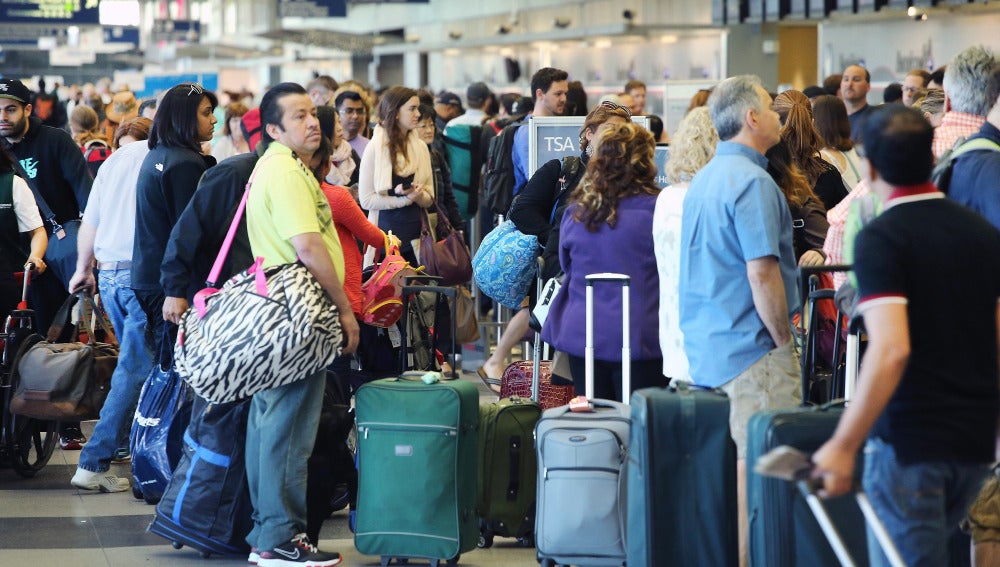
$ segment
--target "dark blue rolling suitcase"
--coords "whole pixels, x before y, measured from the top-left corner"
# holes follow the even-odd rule
[[[831,437],[843,412],[841,407],[822,406],[818,407],[765,411],[756,414],[749,420],[747,450],[747,487],[749,519],[749,565],[756,567],[838,567],[840,562],[805,500],[793,484],[777,479],[764,477],[752,472],[759,458],[778,446],[787,445],[811,454]],[[856,558],[859,567],[867,565],[865,518],[852,496],[844,496],[827,500],[826,507],[850,554]],[[858,479],[863,465],[863,454],[858,454]]]
[[[631,437],[627,470],[627,566],[632,567],[655,567],[663,565],[696,565],[725,567],[738,565],[736,463],[736,449],[729,432],[729,399],[724,393],[676,382],[668,388],[650,388],[637,391],[631,397]]]
[[[245,439],[250,400],[221,404],[212,404],[196,396],[189,427],[184,436],[184,452],[167,488],[156,509],[156,514],[148,530],[167,539],[178,549],[185,545],[200,551],[204,558],[212,554],[227,555],[239,555],[248,553],[250,549],[245,539],[252,526],[252,506],[250,501],[245,469]]]

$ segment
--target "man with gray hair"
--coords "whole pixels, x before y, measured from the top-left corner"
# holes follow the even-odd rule
[[[945,106],[946,112],[941,123],[935,130],[932,149],[935,158],[939,158],[959,141],[977,133],[984,123],[987,115],[994,102],[989,100],[986,93],[990,70],[997,62],[992,52],[984,46],[974,46],[964,50],[955,56],[946,67],[943,83],[946,99]]]
[[[681,241],[680,321],[692,379],[697,385],[724,389],[731,399],[730,428],[737,447],[740,556],[746,558],[747,511],[745,459],[747,423],[752,414],[765,409],[795,407],[799,401],[799,365],[792,341],[789,311],[799,304],[792,238],[792,221],[786,200],[766,169],[765,152],[780,141],[780,122],[769,95],[757,77],[745,75],[724,80],[714,90],[707,104],[720,140],[713,158],[693,179],[683,205]]]

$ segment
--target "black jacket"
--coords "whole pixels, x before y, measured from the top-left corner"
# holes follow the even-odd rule
[[[258,151],[232,156],[204,172],[193,196],[173,227],[162,262],[160,282],[167,297],[184,297],[191,301],[195,293],[203,288],[226,235],[252,172],[264,149],[263,144],[258,144]],[[253,261],[244,214],[216,286],[220,287],[229,278],[248,267]]]
[[[159,145],[148,153],[142,164],[137,185],[136,220],[136,231],[132,258],[131,283],[133,290],[160,290],[161,263],[173,227],[193,196],[202,174],[215,163],[215,159],[188,148],[167,147]]]
[[[515,198],[509,213],[509,218],[522,233],[538,236],[539,242],[543,247],[542,257],[545,262],[542,277],[546,280],[557,275],[562,271],[559,260],[559,229],[568,201],[569,196],[582,178],[588,161],[588,157],[584,152],[576,175],[567,180],[564,192],[560,181],[562,170],[562,161],[557,159],[550,160],[535,172]]]
[[[28,131],[23,139],[12,146],[12,151],[17,158],[26,180],[33,189],[39,192],[60,223],[79,218],[87,203],[93,180],[81,151],[69,134],[62,130],[43,125],[37,117],[30,116]],[[50,226],[46,222],[46,228],[50,230]]]

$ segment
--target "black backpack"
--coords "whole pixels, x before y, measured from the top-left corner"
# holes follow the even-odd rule
[[[513,145],[516,132],[523,122],[519,121],[505,126],[495,137],[490,140],[484,172],[482,177],[483,197],[487,206],[495,214],[506,214],[509,209],[514,196],[515,180],[513,157]]]

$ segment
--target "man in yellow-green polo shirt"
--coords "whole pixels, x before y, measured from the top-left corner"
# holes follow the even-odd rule
[[[358,343],[358,325],[343,289],[344,261],[340,242],[332,221],[329,205],[315,177],[306,165],[320,145],[321,134],[314,104],[303,87],[293,83],[281,83],[266,92],[261,104],[262,139],[268,148],[256,166],[247,207],[247,226],[253,255],[264,258],[265,266],[301,261],[331,297],[338,310],[343,333],[348,341],[343,353],[354,352]],[[254,509],[254,528],[246,539],[252,548],[249,561],[262,567],[291,565],[321,567],[336,565],[342,560],[340,554],[320,552],[306,537],[306,504],[307,462],[316,437],[325,382],[325,371],[320,371],[303,380],[255,394],[251,403],[246,442],[246,464],[249,489]]]

